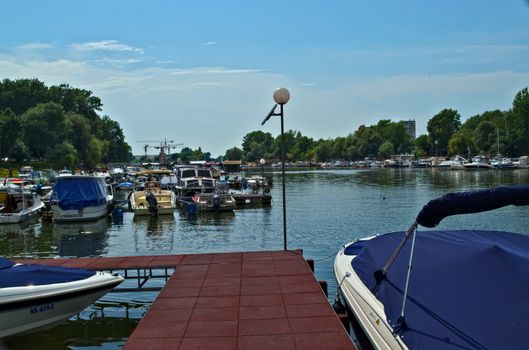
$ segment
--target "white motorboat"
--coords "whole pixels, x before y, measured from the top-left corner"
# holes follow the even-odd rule
[[[418,232],[418,225],[430,228],[437,226],[442,219],[450,215],[481,212],[509,205],[529,205],[529,184],[491,189],[449,194],[429,202],[418,215],[415,222],[407,232],[396,232],[370,237],[345,244],[335,258],[334,269],[339,291],[375,349],[429,349],[526,349],[527,312],[529,308],[529,236],[510,232],[479,230],[434,230]]]
[[[472,159],[472,161],[464,164],[463,165],[465,169],[492,169],[493,167],[490,163],[487,158],[481,156],[477,156]]]
[[[464,168],[463,164],[467,163],[467,160],[458,155],[455,156],[443,161],[436,165],[435,166],[436,168],[445,169],[451,169],[455,170]]]
[[[78,221],[95,220],[104,216],[108,215],[113,199],[113,195],[111,186],[107,185],[103,177],[84,175],[57,176],[51,195],[50,202],[54,221]]]
[[[174,211],[176,208],[176,194],[170,189],[162,189],[159,181],[151,180],[152,181],[141,182],[137,182],[129,198],[130,206],[133,211],[135,216],[149,215],[153,216],[162,215],[173,215]]]
[[[81,311],[123,281],[123,277],[107,273],[78,269],[33,265],[18,264],[5,258],[0,258],[0,338],[27,333],[47,328],[64,320]]]
[[[5,195],[3,206],[0,207],[0,224],[7,224],[20,223],[26,221],[31,218],[39,215],[41,210],[45,207],[38,194],[25,191],[21,189],[13,190],[15,189],[10,189]]]

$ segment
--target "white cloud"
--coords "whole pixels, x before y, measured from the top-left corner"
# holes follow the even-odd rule
[[[143,49],[134,47],[124,44],[120,43],[116,40],[102,40],[100,41],[89,42],[81,43],[73,43],[72,48],[76,51],[82,52],[99,51],[129,52],[144,53]]]
[[[501,71],[482,73],[364,77],[345,76],[338,85],[323,81],[314,84],[300,81],[288,76],[276,74],[269,70],[214,67],[202,67],[179,69],[159,67],[139,68],[94,65],[94,61],[58,60],[24,60],[0,54],[0,76],[11,79],[37,78],[49,85],[67,83],[75,87],[91,90],[104,103],[103,112],[120,123],[130,144],[138,154],[144,153],[136,140],[170,137],[192,148],[200,147],[216,156],[234,146],[240,147],[242,137],[250,131],[259,130],[278,134],[278,122],[267,123],[263,128],[260,123],[273,104],[272,93],[279,86],[287,86],[291,93],[291,99],[285,109],[285,128],[298,130],[309,137],[320,138],[343,136],[355,131],[360,124],[372,125],[382,118],[399,119],[416,119],[419,133],[423,133],[427,120],[444,108],[453,108],[459,111],[463,120],[475,114],[494,109],[508,109],[516,92],[527,85],[529,74],[512,71]]]
[[[200,46],[211,46],[216,44],[216,41],[210,41],[202,43],[201,42]]]
[[[44,43],[37,42],[33,43],[29,43],[20,45],[16,47],[17,49],[26,50],[43,50],[50,49],[54,48],[54,45],[48,43]]]

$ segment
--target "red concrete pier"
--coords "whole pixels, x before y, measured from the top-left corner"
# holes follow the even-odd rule
[[[333,310],[309,266],[299,251],[270,251],[264,252],[225,253],[154,256],[43,259],[19,259],[18,262],[44,264],[102,270],[176,268],[173,273],[144,317],[126,342],[124,349],[170,349],[181,350],[204,349],[239,350],[253,349],[290,350],[343,350],[355,348],[347,332]]]

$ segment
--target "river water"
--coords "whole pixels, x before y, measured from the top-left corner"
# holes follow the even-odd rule
[[[431,169],[371,169],[367,170],[330,170],[287,172],[286,179],[287,214],[287,249],[303,249],[305,258],[315,260],[316,279],[328,281],[329,287],[329,299],[333,300],[336,289],[332,267],[335,254],[342,244],[356,238],[381,233],[406,230],[412,223],[420,210],[429,200],[449,192],[495,187],[510,184],[529,183],[529,169],[472,171],[455,171]],[[274,186],[272,190],[273,200],[272,206],[237,210],[233,213],[192,217],[175,212],[173,217],[156,219],[146,218],[134,218],[133,213],[125,212],[122,220],[103,219],[93,223],[80,224],[32,223],[20,226],[0,226],[0,255],[7,257],[73,257],[180,254],[245,251],[283,250],[283,231],[281,189],[281,172],[273,174]],[[156,296],[156,292],[111,293],[78,315],[50,330],[30,335],[7,339],[0,346],[7,349],[120,349]],[[511,207],[490,212],[445,218],[438,229],[489,229],[528,233],[529,207]],[[164,285],[162,281],[153,284]]]

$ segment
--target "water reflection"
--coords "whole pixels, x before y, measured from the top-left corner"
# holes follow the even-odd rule
[[[331,300],[336,292],[333,270],[333,256],[344,242],[369,235],[407,229],[415,219],[422,206],[435,197],[448,192],[529,182],[529,169],[477,171],[444,171],[437,169],[368,169],[364,170],[319,170],[303,172],[286,172],[288,249],[303,248],[305,257],[316,260],[316,278],[327,281]],[[12,227],[0,226],[0,254],[7,256],[106,256],[209,253],[216,252],[282,250],[283,244],[281,185],[272,187],[272,206],[240,209],[226,213],[202,213],[192,216],[175,211],[173,216],[147,217],[135,217],[132,212],[124,212],[120,222],[104,219],[93,224],[45,224],[35,223]],[[10,343],[13,349],[32,348],[81,348],[83,343],[94,347],[82,334],[90,334],[90,338],[109,337],[100,347],[106,349],[120,348],[126,333],[115,333],[116,338],[105,329],[97,330],[97,334],[83,327],[92,327],[85,318],[71,329],[63,328],[41,334],[37,337],[20,337]],[[484,228],[526,233],[529,207],[507,207],[496,211],[469,216],[450,217],[442,222],[439,229]],[[134,321],[121,320],[123,316],[110,315],[119,322],[106,324],[109,329],[119,327],[121,322],[133,328]],[[281,183],[281,172],[273,173],[275,185]],[[128,300],[141,298],[142,293],[133,293],[126,296]],[[95,317],[96,322],[106,323],[100,317]],[[44,340],[52,333],[55,340]]]
[[[111,225],[109,218],[105,217],[95,221],[68,223],[42,223],[42,233],[51,233],[58,255],[64,257],[75,257],[98,256],[105,255],[108,238],[108,230]]]

